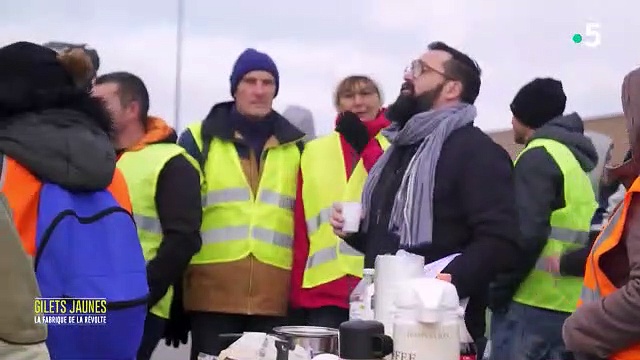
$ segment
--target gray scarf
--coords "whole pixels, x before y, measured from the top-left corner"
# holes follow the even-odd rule
[[[395,123],[382,133],[391,141],[391,145],[370,170],[362,195],[363,209],[365,216],[363,223],[365,230],[369,225],[370,211],[372,194],[380,178],[383,169],[397,147],[420,143],[419,147],[410,161],[395,198],[388,230],[400,236],[400,246],[406,248],[422,243],[431,243],[432,239],[433,213],[433,195],[436,167],[442,147],[446,139],[453,131],[473,122],[476,116],[476,108],[472,105],[462,103],[449,107],[416,114],[401,128]]]

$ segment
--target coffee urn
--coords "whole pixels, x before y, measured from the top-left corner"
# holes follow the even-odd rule
[[[393,341],[391,337],[385,335],[384,326],[381,322],[370,320],[353,320],[342,323],[339,328],[339,355],[342,360],[365,360],[382,359],[393,352]]]

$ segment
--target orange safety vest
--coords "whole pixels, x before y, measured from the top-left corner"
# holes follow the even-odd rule
[[[5,194],[13,214],[14,224],[22,241],[25,252],[34,257],[36,253],[36,230],[38,212],[39,198],[40,191],[42,187],[42,182],[16,161],[5,155],[2,164],[2,168],[0,171],[0,191]],[[121,207],[130,212],[132,211],[129,195],[126,183],[123,175],[116,169],[111,183],[107,189],[114,197]]]
[[[626,193],[623,201],[616,209],[608,222],[596,240],[587,259],[584,280],[580,298],[578,302],[578,307],[585,303],[597,302],[617,291],[618,289],[607,277],[605,273],[600,269],[599,264],[601,257],[615,247],[621,241],[628,210],[632,197],[636,193],[640,193],[640,176],[633,183]],[[640,340],[637,345],[632,346],[613,355],[608,359],[613,360],[636,360],[640,359]]]

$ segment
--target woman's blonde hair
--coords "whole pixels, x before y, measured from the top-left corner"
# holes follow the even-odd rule
[[[85,87],[92,82],[94,71],[93,65],[90,57],[86,54],[84,50],[77,48],[73,48],[60,53],[56,56],[58,60],[70,75],[75,85],[79,87]]]
[[[336,87],[334,94],[334,106],[338,109],[340,102],[340,98],[349,92],[353,91],[357,86],[371,87],[376,93],[380,100],[381,105],[383,102],[383,98],[381,90],[376,81],[365,75],[351,75],[341,80]]]

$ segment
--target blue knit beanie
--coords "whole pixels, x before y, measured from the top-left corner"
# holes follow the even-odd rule
[[[275,95],[278,95],[279,85],[279,73],[276,65],[270,56],[265,53],[260,52],[252,48],[248,48],[240,54],[235,63],[230,78],[230,85],[231,95],[234,96],[239,83],[246,74],[252,71],[260,70],[268,72],[275,78]]]

